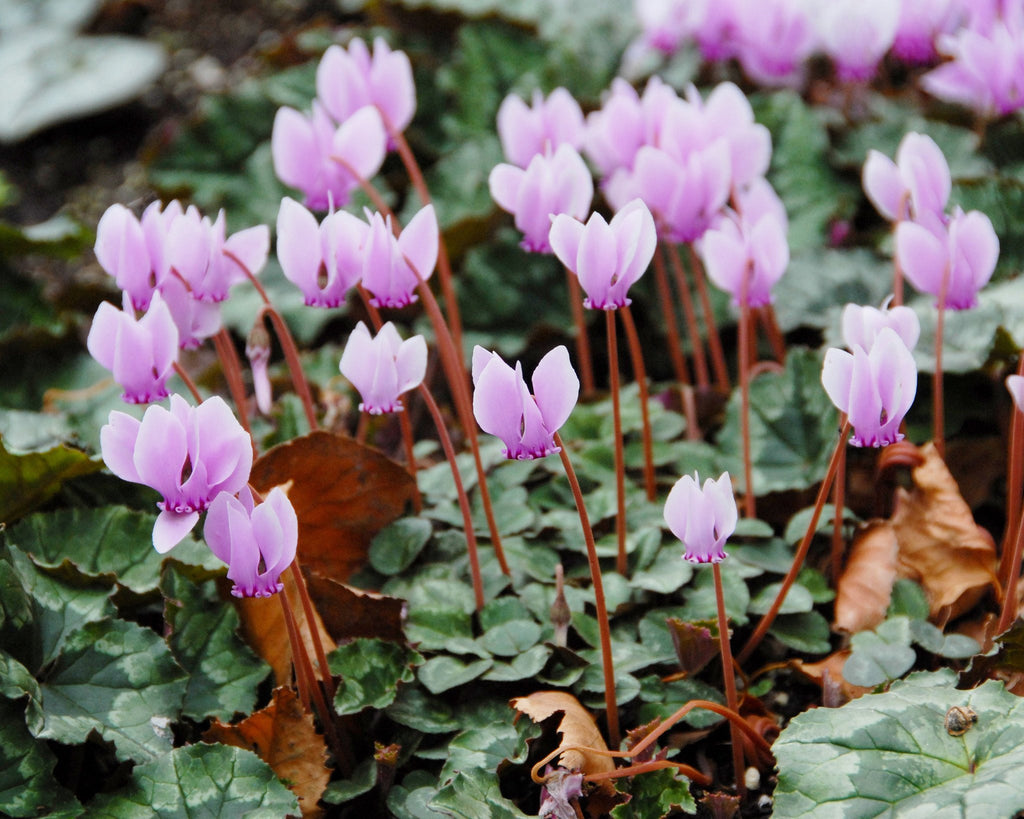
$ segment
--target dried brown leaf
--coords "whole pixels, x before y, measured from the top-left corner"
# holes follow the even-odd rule
[[[356,638],[374,638],[400,642],[405,640],[403,626],[407,604],[404,600],[348,586],[310,573],[307,580],[311,598],[329,633],[338,642]]]
[[[808,663],[798,659],[791,660],[788,664],[814,682],[822,686],[823,692],[827,684],[838,684],[842,697],[847,701],[857,698],[871,691],[871,688],[851,684],[843,677],[842,672],[846,662],[852,652],[849,648],[834,653],[815,663]]]
[[[605,742],[592,716],[573,695],[558,691],[539,691],[530,695],[513,699],[510,703],[512,707],[539,723],[559,712],[563,714],[557,730],[562,736],[558,749],[579,746],[601,750],[608,750]],[[573,770],[579,770],[586,774],[600,773],[614,770],[614,761],[608,757],[577,750],[566,750],[559,758],[560,766]]]
[[[884,620],[891,600],[892,587],[897,575],[898,544],[895,531],[890,521],[870,521],[859,530],[850,549],[844,570],[837,582],[834,630],[853,633],[874,628]]]
[[[366,564],[369,546],[374,536],[385,526],[402,515],[417,493],[416,483],[405,468],[375,449],[358,443],[353,438],[317,431],[272,448],[253,465],[250,481],[261,492],[267,492],[275,486],[285,485],[299,520],[299,558],[303,566],[321,576],[342,582]]]
[[[898,563],[901,575],[919,582],[927,594],[931,619],[941,625],[971,609],[989,589],[996,589],[996,549],[991,535],[975,523],[970,508],[963,499],[956,483],[933,444],[929,443],[920,449],[924,462],[911,471],[915,487],[910,493],[899,489],[892,519],[899,545]]]
[[[323,737],[316,732],[311,714],[305,713],[293,689],[281,687],[274,690],[271,704],[235,725],[225,724],[216,719],[203,736],[204,740],[251,750],[263,759],[297,796],[305,818],[320,816],[322,812],[317,806],[332,773],[326,764],[327,754]]]

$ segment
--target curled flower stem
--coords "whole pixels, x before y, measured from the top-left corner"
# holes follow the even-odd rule
[[[182,366],[175,360],[173,367],[175,372],[183,382],[197,403],[202,403],[203,399],[194,382]]]
[[[481,611],[485,602],[476,537],[468,498],[463,485],[456,458],[456,454],[439,408],[426,386],[420,383],[418,390],[434,421],[442,446],[451,469],[463,518],[476,608],[477,612]]]
[[[738,656],[738,663],[744,664],[767,632],[774,620],[805,559],[818,524],[827,497],[837,473],[851,428],[851,423],[847,419],[842,426],[837,444],[832,456],[825,476],[820,487],[810,521],[792,562],[789,570],[769,610],[762,617],[753,633]]]
[[[621,314],[629,348],[634,375],[638,384],[642,418],[642,434],[645,465],[645,487],[648,500],[652,502],[656,500],[656,484],[653,457],[653,441],[649,410],[649,396],[647,384],[647,378],[642,349],[636,327],[629,306],[621,307]]]
[[[723,393],[728,393],[730,389],[730,383],[722,344],[710,299],[703,267],[692,242],[687,243],[691,265],[701,304],[708,336],[708,344],[717,385]]]
[[[610,390],[612,401],[614,433],[614,460],[616,475],[616,493],[617,511],[616,518],[617,552],[616,570],[625,577],[628,573],[628,565],[626,549],[626,520],[624,446],[622,432],[619,367],[615,315],[616,310],[605,310]]]
[[[465,363],[463,359],[462,324],[456,294],[454,289],[451,265],[443,235],[439,235],[439,248],[437,264],[441,287],[458,362],[461,368],[465,370]],[[412,184],[424,206],[431,204],[432,200],[420,167],[402,132],[393,127],[386,115],[381,111],[386,130],[394,143]]]
[[[682,349],[682,344],[678,329],[670,286],[663,256],[656,251],[652,259],[654,266],[655,282],[665,322],[670,357],[677,382],[681,385],[689,385],[691,381],[689,370]]]
[[[723,667],[723,674],[727,704],[732,711],[738,714],[739,711],[728,624],[728,618],[726,613],[720,567],[719,563],[713,563],[713,576],[715,589],[720,647]],[[730,736],[732,748],[732,757],[737,790],[741,797],[745,795],[743,748],[740,742],[739,731],[735,722],[730,721]]]
[[[266,291],[256,277],[235,254],[225,249],[224,254],[238,265],[255,288],[263,301],[262,314],[269,316],[286,361],[292,381],[303,405],[304,411],[311,430],[319,429],[314,410],[311,392],[299,359],[298,350],[293,337],[283,318],[272,303]]]
[[[751,312],[748,297],[749,267],[742,279],[740,297],[740,315],[738,341],[738,364],[741,399],[740,417],[744,476],[744,516],[748,518],[756,518],[756,497],[753,485],[750,424],[750,403],[751,331],[752,327]]]
[[[697,388],[707,389],[710,384],[708,367],[705,357],[705,351],[689,286],[679,255],[666,245],[662,243],[673,270],[691,343]]]
[[[247,432],[251,432],[247,409],[247,399],[243,381],[241,363],[228,331],[222,326],[212,338],[229,391],[235,404],[240,423]]]
[[[595,391],[595,380],[592,359],[583,306],[583,294],[577,278],[568,268],[564,268],[566,277],[570,307],[576,331],[575,345],[580,368],[583,395],[588,396],[593,395]]]
[[[615,695],[615,683],[608,614],[605,601],[601,572],[593,533],[578,480],[560,436],[556,431],[554,438],[575,502],[583,531],[589,565],[594,591],[601,650],[605,692],[606,718],[610,743],[614,747],[618,747],[621,738],[620,734],[618,713]]]
[[[935,347],[935,364],[933,376],[933,441],[940,457],[944,458],[945,454],[944,423],[944,396],[943,373],[943,341],[947,295],[950,272],[948,263],[943,272],[938,299]]]

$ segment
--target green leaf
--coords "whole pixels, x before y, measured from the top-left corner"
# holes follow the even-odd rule
[[[535,645],[540,640],[542,632],[541,626],[533,620],[526,606],[518,598],[504,597],[492,601],[485,606],[480,615],[481,628],[483,633],[479,639],[480,645],[490,653],[506,657],[516,656]]]
[[[724,697],[720,691],[697,679],[683,679],[665,683],[659,677],[646,677],[642,682],[640,696],[643,703],[638,710],[638,724],[644,724],[656,718],[666,719],[691,700],[702,699],[724,704]],[[682,722],[698,729],[706,728],[719,722],[723,719],[720,715],[710,710],[695,708],[683,717]]]
[[[536,645],[515,656],[508,662],[496,661],[489,671],[481,679],[491,682],[510,682],[526,679],[537,675],[545,666],[551,654],[551,649],[545,645]]]
[[[166,560],[173,559],[181,563],[204,567],[210,572],[222,573],[223,566],[202,542],[188,536],[168,555],[161,555],[152,547],[152,531],[156,516],[132,511],[120,506],[97,508],[74,508],[29,516],[8,531],[9,541],[31,556],[39,566],[56,567],[69,560],[85,577],[104,577],[141,595],[154,590],[159,586],[162,567]]]
[[[448,733],[458,729],[460,723],[455,719],[453,707],[442,698],[429,695],[418,686],[412,685],[403,685],[398,688],[398,697],[384,710],[388,717],[400,724],[428,734]]]
[[[965,635],[955,633],[946,635],[935,626],[925,620],[911,620],[910,627],[913,641],[926,650],[939,656],[948,658],[961,659],[973,656],[981,651],[981,647],[976,640]]]
[[[0,650],[0,697],[12,700],[17,700],[27,696],[29,700],[29,707],[33,713],[39,713],[41,696],[39,685],[28,669],[4,651]]]
[[[458,819],[525,819],[526,815],[512,802],[502,795],[496,775],[490,771],[473,768],[458,774],[440,789],[429,804],[430,811]]]
[[[426,661],[419,669],[418,674],[420,682],[433,694],[438,694],[466,683],[480,676],[490,669],[494,661],[490,659],[482,659],[469,663],[465,663],[453,657],[447,656],[437,656]]]
[[[773,745],[779,768],[779,781],[775,793],[775,815],[795,818],[840,816],[851,819],[885,816],[913,817],[1011,816],[1024,807],[1024,782],[1019,774],[1024,757],[1024,701],[1008,693],[1001,682],[991,681],[972,691],[956,690],[956,675],[948,669],[933,673],[919,673],[893,684],[889,692],[861,697],[840,708],[814,708],[795,717]],[[946,711],[953,706],[969,707],[978,714],[978,723],[961,736],[949,735],[944,726]]]
[[[852,684],[870,687],[898,678],[911,668],[916,658],[914,650],[910,647],[911,639],[910,621],[903,616],[884,621],[874,632],[862,631],[851,637],[852,652],[843,669],[843,677]]]
[[[399,683],[410,683],[414,678],[413,667],[422,664],[424,659],[419,653],[400,644],[383,640],[363,638],[355,640],[332,651],[328,657],[328,664],[332,673],[341,675],[334,702],[335,711],[341,715],[357,713],[368,707],[380,709],[392,704],[398,694]]]
[[[378,769],[376,760],[370,758],[362,761],[356,768],[351,777],[345,780],[330,782],[321,799],[330,804],[342,804],[372,790],[377,785]]]
[[[887,613],[888,617],[903,615],[914,620],[926,620],[931,612],[926,595],[922,587],[914,581],[906,578],[899,578],[893,585],[890,603]]]
[[[517,720],[513,725],[512,712],[509,708],[507,718],[460,732],[448,745],[448,756],[440,775],[441,780],[446,780],[460,772],[469,772],[474,770],[495,771],[501,763],[507,760],[516,764],[525,762],[528,753],[527,740],[535,738],[541,734],[540,726],[530,720]]]
[[[173,749],[156,760],[136,767],[133,771],[131,784],[117,792],[98,796],[89,806],[89,815],[97,818],[124,819],[170,819],[183,816],[212,819],[224,816],[244,816],[256,819],[275,819],[300,813],[297,797],[277,779],[271,768],[251,751],[224,745],[197,744]]]
[[[165,597],[164,618],[169,631],[167,639],[175,660],[188,673],[187,686],[181,713],[198,721],[211,717],[230,722],[236,713],[248,714],[255,710],[259,686],[271,668],[256,655],[238,634],[240,622],[235,606],[219,598],[214,581],[195,583],[172,563],[164,573],[161,589]]]
[[[108,620],[88,624],[70,635],[62,652],[41,685],[43,714],[29,725],[35,735],[73,745],[83,742],[92,730],[115,744],[119,758],[149,761],[166,753],[171,747],[170,723],[176,719],[185,693],[185,674],[175,662],[163,640],[151,630],[123,621]]]
[[[426,650],[445,650],[452,653],[464,654],[468,653],[482,656],[486,654],[474,638],[470,615],[460,609],[442,608],[416,608],[411,611],[404,625],[404,630],[408,641]]]
[[[103,465],[99,460],[93,460],[85,452],[62,445],[39,452],[16,454],[9,451],[4,441],[0,440],[0,521],[11,522],[36,508],[57,493],[62,483],[75,477],[99,471]]]
[[[32,736],[25,724],[24,709],[17,703],[0,698],[0,814],[13,817],[34,817],[79,807],[70,792],[56,781],[53,775],[56,758],[46,743]]]
[[[669,769],[662,769],[634,776],[628,782],[628,787],[622,790],[632,796],[628,803],[615,807],[611,812],[612,819],[631,819],[631,817],[645,817],[645,819],[662,819],[675,810],[690,814],[696,813],[696,804],[689,790],[689,780]]]
[[[422,819],[433,816],[433,811],[427,806],[436,795],[438,790],[438,783],[436,777],[420,768],[411,772],[402,780],[401,784],[391,788],[387,797],[387,807],[397,819]]]
[[[388,525],[373,538],[368,555],[371,566],[381,574],[392,575],[402,572],[410,566],[429,541],[432,531],[430,522],[422,518],[401,518]]]
[[[831,631],[828,621],[819,613],[814,610],[803,613],[781,615],[776,619],[769,631],[781,643],[799,652],[816,654],[828,652],[831,648]]]
[[[694,580],[687,589],[684,603],[678,615],[682,620],[693,621],[716,617],[717,609],[713,573],[709,570],[696,572]],[[737,625],[744,625],[747,621],[746,613],[749,609],[750,597],[747,585],[738,572],[729,570],[728,564],[721,574],[726,612],[731,621]]]
[[[779,610],[779,614],[793,614],[810,612],[814,605],[814,600],[809,590],[798,583],[794,583],[790,588]],[[777,582],[768,585],[761,589],[751,601],[749,608],[750,614],[763,615],[769,611],[782,586],[782,582]]]
[[[821,384],[821,360],[817,352],[799,348],[789,351],[783,373],[764,373],[753,380],[750,386],[750,430],[754,488],[759,496],[769,492],[808,488],[823,478],[838,437],[837,413]],[[740,391],[735,389],[726,410],[726,422],[719,436],[723,467],[736,477],[743,474],[742,447],[740,416]],[[743,491],[741,478],[736,490]]]
[[[682,559],[682,547],[677,542],[670,545],[665,545],[658,551],[653,563],[643,570],[635,573],[631,579],[634,587],[662,594],[671,594],[677,591],[693,577],[693,565]]]

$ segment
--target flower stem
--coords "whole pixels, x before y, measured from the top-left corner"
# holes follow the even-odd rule
[[[196,385],[187,372],[176,360],[173,365],[175,372],[184,383],[186,387],[192,395],[197,404],[203,401],[202,397]]]
[[[711,303],[703,267],[692,242],[687,244],[692,269],[702,307],[708,338],[708,344],[717,385],[723,393],[728,393],[730,389],[730,382],[721,340]]]
[[[337,156],[330,156],[332,160],[344,168],[355,180],[360,188],[370,200],[376,210],[380,212],[383,217],[391,216],[392,225],[397,226],[397,220],[392,210],[386,203],[380,193],[372,183],[357,172],[344,158]]]
[[[326,689],[328,699],[333,701],[335,694],[334,682],[329,669],[327,660],[320,634],[314,609],[309,593],[308,588],[297,557],[291,563],[291,571],[298,593],[320,671],[321,679]]]
[[[619,367],[615,315],[615,310],[605,310],[610,390],[612,401],[614,433],[614,460],[616,475],[616,493],[617,511],[616,518],[617,552],[616,570],[623,576],[627,576],[628,570],[626,547],[625,472],[621,412]]]
[[[593,366],[582,300],[583,294],[577,278],[568,268],[564,268],[566,277],[570,307],[576,331],[575,345],[578,359],[583,392],[584,396],[592,396],[595,391],[595,382]]]
[[[1009,569],[999,621],[995,631],[995,636],[1004,633],[1010,626],[1016,618],[1018,610],[1018,586],[1021,564],[1022,554],[1024,554],[1024,517],[1022,517],[1018,525],[1011,558],[1009,562]]]
[[[741,399],[740,417],[744,476],[744,516],[748,518],[756,518],[756,497],[753,485],[750,424],[750,372],[751,358],[750,354],[751,338],[751,311],[747,295],[749,280],[749,267],[742,277],[740,300],[740,315],[738,341],[738,365]]]
[[[776,360],[781,365],[785,363],[786,355],[785,339],[779,327],[774,309],[770,303],[757,308],[757,313]]]
[[[451,469],[463,518],[475,600],[476,609],[479,613],[484,606],[484,595],[476,537],[469,502],[463,485],[456,458],[456,454],[439,408],[426,386],[421,383],[418,390],[434,421],[443,448]]]
[[[844,545],[843,530],[843,512],[845,504],[846,462],[846,447],[842,447],[832,494],[834,509],[833,529],[831,546],[830,569],[833,582],[837,581],[841,574]],[[846,420],[846,414],[841,412],[839,423],[843,424]]]
[[[228,331],[222,326],[212,338],[216,352],[241,424],[247,432],[251,432],[247,409],[247,398],[243,381],[241,364]]]
[[[894,251],[893,256],[893,295],[890,303],[890,307],[903,306],[904,298],[903,275],[898,256]],[[893,223],[892,227],[894,236],[899,223],[898,221]]]
[[[810,521],[792,562],[789,570],[768,612],[762,617],[753,633],[738,656],[739,663],[743,665],[761,641],[777,615],[779,610],[803,563],[811,543],[827,497],[837,473],[851,428],[851,423],[847,420],[842,426],[837,444],[829,464],[827,472],[820,487]]]
[[[1008,471],[1006,485],[1006,531],[1001,545],[1000,560],[997,576],[1001,587],[1006,588],[1010,570],[1011,534],[1016,531],[1021,512],[1021,496],[1024,479],[1024,413],[1017,407],[1016,402],[1011,402],[1012,410],[1012,419],[1010,425],[1008,456]],[[1017,375],[1024,376],[1024,354],[1019,356]]]
[[[610,633],[610,628],[604,594],[601,572],[593,533],[578,480],[560,436],[556,431],[554,438],[575,502],[582,526],[591,576],[594,590],[601,649],[605,692],[606,716],[610,744],[617,748],[620,742],[619,720],[615,694],[615,682]]]
[[[653,441],[649,410],[649,397],[646,371],[644,363],[642,349],[637,331],[629,306],[625,305],[620,310],[627,338],[634,375],[638,384],[642,418],[643,449],[645,462],[645,487],[648,500],[654,502],[656,498],[656,484],[653,457]]]
[[[658,298],[661,305],[668,338],[668,351],[677,382],[682,385],[691,383],[691,378],[683,351],[673,304],[673,299],[663,256],[659,252],[655,252],[653,258],[655,281],[658,293]]]
[[[729,631],[721,576],[720,565],[716,561],[713,565],[713,575],[716,598],[718,625],[726,698],[728,706],[732,711],[739,713],[738,702],[730,643]],[[734,722],[730,722],[730,733],[736,788],[741,797],[745,795],[743,749],[740,742],[739,731]]]
[[[705,357],[705,351],[688,282],[679,255],[662,242],[665,253],[668,257],[675,277],[691,343],[696,381],[696,386],[703,389],[708,388],[710,384],[708,367]]]
[[[942,356],[947,294],[950,271],[948,263],[944,270],[938,298],[935,349],[935,364],[933,376],[933,440],[937,451],[940,457],[945,458],[944,421],[944,393]]]

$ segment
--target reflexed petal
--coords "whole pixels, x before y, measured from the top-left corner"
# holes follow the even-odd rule
[[[399,250],[412,266],[421,279],[426,280],[430,278],[436,265],[439,248],[439,229],[433,205],[428,205],[418,211],[402,231],[397,241]]]
[[[87,348],[91,356],[106,369],[112,370],[117,347],[117,333],[121,318],[124,314],[109,302],[102,302],[94,316],[87,340]]]
[[[1015,405],[1018,411],[1024,412],[1024,376],[1013,374],[1006,378],[1006,386],[1011,395]]]
[[[875,372],[868,354],[861,348],[856,348],[853,353],[852,374],[848,387],[849,393],[848,417],[854,431],[852,441],[855,445],[874,446],[878,445],[882,420],[883,405]]]
[[[423,335],[416,335],[402,343],[398,351],[395,365],[397,370],[398,392],[400,394],[416,387],[422,382],[425,376],[427,361],[427,346]]]
[[[579,380],[571,364],[568,351],[564,345],[559,345],[547,353],[538,364],[532,376],[532,384],[534,397],[549,433],[553,434],[565,423],[576,404],[579,394]]]
[[[231,560],[231,532],[229,518],[230,507],[236,504],[241,508],[241,503],[228,492],[220,492],[209,505],[206,516],[203,533],[204,539],[213,554],[223,563],[230,564]]]
[[[384,160],[387,150],[387,138],[383,122],[377,109],[370,104],[358,110],[342,123],[335,133],[332,144],[332,153],[342,158],[364,179],[368,180],[377,174]]]
[[[916,216],[926,212],[942,214],[946,207],[951,191],[951,173],[944,154],[934,141],[928,136],[912,132],[907,134],[901,142],[897,152],[896,162],[908,187]]]
[[[514,93],[506,96],[499,107],[496,120],[498,133],[504,155],[511,164],[520,167],[528,165],[534,155],[542,150],[539,131],[533,124],[530,109],[520,97]]]
[[[269,254],[270,240],[269,228],[265,225],[257,225],[232,234],[224,243],[224,252],[230,252],[253,276],[258,275],[265,265]],[[247,278],[243,271],[239,270],[233,281],[239,281]],[[232,267],[236,266],[235,262],[231,261]]]
[[[523,182],[525,173],[524,169],[510,164],[503,163],[494,167],[489,174],[488,183],[490,194],[495,203],[508,213],[516,213],[519,192]]]
[[[318,298],[320,291],[317,279],[322,260],[320,246],[320,229],[315,216],[303,206],[289,197],[284,197],[281,202],[277,222],[277,243],[276,252],[285,276],[300,288],[307,298]]]
[[[912,222],[901,222],[897,227],[895,241],[897,259],[906,277],[917,290],[935,295],[939,293],[944,272],[949,262],[948,250],[945,241],[937,237],[925,227]]]
[[[134,482],[142,482],[134,461],[135,446],[139,435],[140,421],[122,412],[112,411],[109,416],[108,423],[102,427],[100,435],[102,457],[108,469],[123,480]]]
[[[600,215],[595,212],[587,222],[578,250],[578,267],[576,271],[580,284],[587,296],[588,306],[597,309],[618,306],[608,303],[608,292],[612,284],[612,279],[617,272],[616,268],[618,259],[616,238],[608,225]]]
[[[477,377],[473,400],[474,415],[483,430],[501,439],[509,449],[520,443],[523,418],[523,410],[520,388],[515,371],[496,355],[482,370]]]
[[[276,113],[273,125],[271,140],[272,159],[276,175],[285,185],[304,191],[310,190],[315,186],[319,173],[321,158],[313,128],[312,122],[297,110],[287,107],[281,107]]]
[[[150,406],[144,415],[136,443],[134,459],[141,482],[155,489],[170,503],[176,503],[181,493],[182,471],[188,457],[186,430],[178,418],[160,406]]]
[[[573,217],[566,214],[557,214],[551,221],[551,227],[548,237],[552,250],[561,263],[569,270],[575,274],[577,272],[579,263],[578,258],[579,247],[584,233],[584,224]]]
[[[732,296],[734,302],[738,303],[742,288],[742,279],[745,274],[748,262],[745,244],[736,229],[723,224],[722,229],[706,231],[702,239],[701,248],[707,275],[715,285]]]
[[[865,192],[876,209],[889,221],[895,221],[906,218],[906,199],[908,192],[903,179],[895,163],[877,150],[870,150],[862,171],[862,181]]]
[[[829,348],[825,355],[822,372],[822,384],[827,394],[835,406],[842,412],[848,412],[850,404],[850,387],[853,374],[853,354],[836,348]]]

